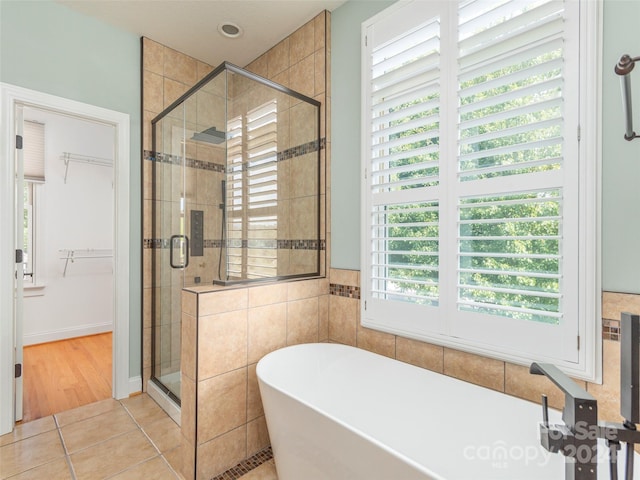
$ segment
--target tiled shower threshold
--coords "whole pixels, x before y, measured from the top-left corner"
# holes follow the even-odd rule
[[[152,381],[147,382],[147,393],[178,425],[181,425],[181,408],[173,400]]]

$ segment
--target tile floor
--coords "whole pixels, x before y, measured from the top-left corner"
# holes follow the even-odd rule
[[[151,398],[144,394],[119,401],[109,399],[19,425],[12,433],[0,437],[0,479],[25,480],[46,478],[53,480],[96,480],[101,479],[132,480],[136,479],[175,480],[181,478],[172,469],[164,457],[179,445],[180,429]],[[278,480],[272,460],[261,465],[243,476],[241,480]]]

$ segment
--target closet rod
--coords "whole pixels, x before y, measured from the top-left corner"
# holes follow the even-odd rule
[[[624,138],[629,141],[640,137],[640,135],[636,134],[633,129],[632,101],[631,92],[630,74],[634,67],[636,61],[640,61],[640,56],[633,58],[627,54],[623,54],[614,69],[615,73],[621,77],[621,89],[624,113],[625,115],[625,133]]]
[[[59,251],[61,255],[59,259],[65,260],[65,264],[63,274],[65,278],[69,262],[74,263],[75,260],[80,259],[109,258],[113,258],[113,249],[63,249]]]
[[[109,159],[98,157],[83,155],[76,154],[68,152],[63,152],[61,156],[65,164],[65,170],[64,183],[66,183],[69,166],[69,163],[73,161],[81,163],[86,163],[98,166],[113,167],[113,161]]]

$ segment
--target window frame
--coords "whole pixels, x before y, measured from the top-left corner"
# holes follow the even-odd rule
[[[34,206],[35,202],[35,183],[25,180],[24,182],[25,196],[24,209],[27,213],[26,225],[24,228],[27,237],[26,248],[27,261],[23,263],[24,279],[24,285],[27,287],[35,284],[35,275],[36,275],[34,250],[36,242],[35,241],[35,225],[34,216],[35,210]]]
[[[543,353],[534,358],[512,349],[499,349],[483,341],[457,337],[452,321],[439,317],[431,319],[432,327],[425,329],[416,328],[415,318],[424,316],[424,307],[409,304],[400,315],[392,302],[377,301],[375,308],[379,315],[375,319],[368,308],[371,302],[370,231],[370,220],[372,209],[368,169],[371,161],[368,125],[370,121],[370,48],[367,37],[369,28],[381,22],[402,22],[398,18],[405,12],[410,13],[411,5],[421,3],[410,0],[399,2],[362,23],[361,87],[363,93],[361,139],[362,186],[361,191],[361,270],[362,274],[361,323],[366,327],[527,366],[532,361],[551,361],[575,377],[597,382],[601,382],[602,326],[599,321],[600,303],[600,235],[601,121],[601,70],[602,6],[597,2],[580,1],[579,30],[580,51],[579,74],[580,91],[578,102],[578,154],[581,162],[578,170],[580,189],[576,196],[579,202],[578,233],[579,252],[574,262],[582,268],[575,291],[578,298],[576,323],[578,339],[571,337],[571,341],[580,341],[577,361],[565,361]],[[440,255],[446,260],[440,264],[442,284],[455,282],[457,265],[451,263],[457,249],[451,237],[443,242],[441,233]],[[445,113],[442,123],[448,125],[441,134],[441,155],[457,159],[457,123],[447,118]],[[442,61],[443,84],[450,85],[448,98],[456,98],[457,78],[449,65]],[[457,22],[457,2],[432,2],[448,4],[445,21]],[[448,209],[439,213],[457,220],[457,199],[465,197],[461,194],[455,201],[447,201]],[[449,311],[457,310],[454,297],[457,288],[447,288],[441,301],[454,306]],[[448,40],[443,34],[442,53],[456,47],[457,39],[453,34]],[[446,162],[440,161],[440,168],[446,168]],[[529,335],[525,327],[521,334]]]
[[[28,297],[44,295],[44,285],[42,281],[40,269],[44,263],[44,255],[42,246],[44,242],[41,213],[43,209],[46,173],[46,157],[45,153],[46,127],[43,123],[33,120],[23,120],[23,136],[25,141],[24,154],[24,162],[23,185],[25,189],[29,189],[29,200],[24,201],[24,210],[30,210],[30,221],[28,226],[29,238],[27,249],[27,261],[24,266],[29,265],[30,273],[24,275],[24,296]]]

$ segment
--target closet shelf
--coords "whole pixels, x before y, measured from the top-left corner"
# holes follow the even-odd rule
[[[110,159],[76,154],[68,152],[62,152],[61,158],[65,164],[65,169],[64,182],[66,185],[69,166],[71,162],[85,163],[94,165],[98,166],[109,167],[113,167],[113,161]]]
[[[65,264],[63,274],[64,278],[66,275],[67,269],[69,262],[73,263],[75,260],[82,259],[111,258],[113,257],[113,250],[109,249],[64,249],[60,250],[60,259],[65,260]]]

